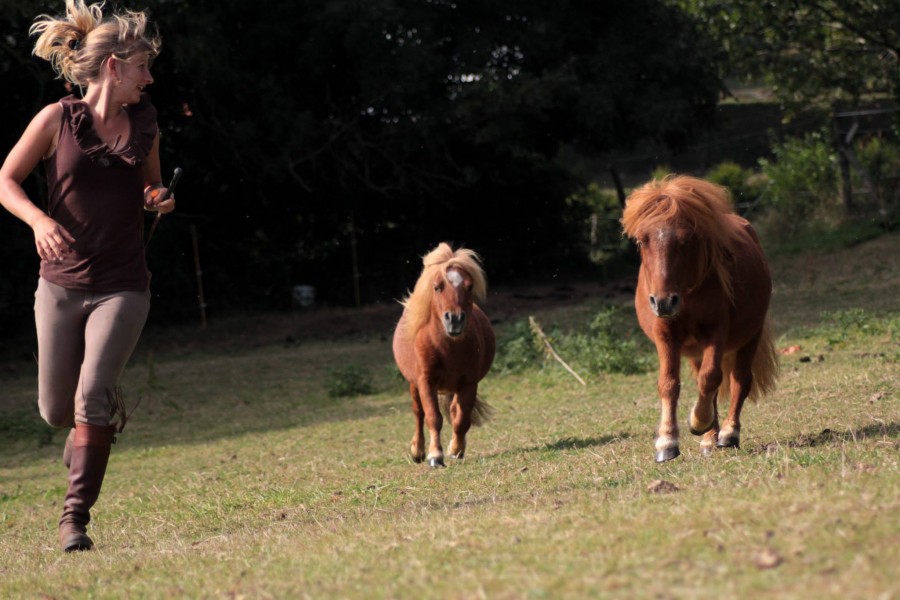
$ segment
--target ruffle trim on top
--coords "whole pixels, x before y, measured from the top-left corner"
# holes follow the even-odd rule
[[[147,93],[143,93],[138,104],[126,107],[131,123],[130,141],[123,148],[113,151],[100,139],[93,126],[93,117],[87,104],[73,95],[63,98],[61,102],[68,112],[69,123],[76,143],[83,153],[90,157],[92,161],[102,164],[108,164],[116,160],[128,166],[141,165],[150,153],[157,131],[157,113]]]

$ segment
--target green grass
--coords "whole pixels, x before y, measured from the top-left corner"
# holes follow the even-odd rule
[[[745,408],[742,449],[701,458],[698,442],[683,431],[681,458],[661,465],[653,463],[653,436],[659,415],[654,373],[620,374],[586,373],[585,388],[553,361],[515,372],[491,373],[480,392],[497,410],[493,421],[471,433],[467,458],[439,471],[411,463],[405,454],[413,424],[404,385],[391,367],[390,329],[394,308],[374,329],[330,340],[324,335],[298,335],[307,324],[301,317],[248,319],[238,328],[233,321],[207,332],[148,331],[123,380],[128,401],[141,403],[116,447],[90,532],[98,547],[92,552],[64,556],[57,550],[56,527],[66,478],[60,459],[64,431],[50,436],[34,410],[34,364],[23,360],[0,370],[0,596],[33,598],[564,598],[900,598],[896,567],[900,562],[900,377],[898,373],[900,313],[900,237],[891,234],[832,255],[779,257],[772,265],[776,279],[773,312],[780,348],[801,347],[782,359],[782,374],[776,394]],[[611,303],[627,306],[628,298],[589,296],[564,306],[546,305],[512,315],[498,294],[487,307],[502,318],[501,335],[532,313],[547,331],[575,332]],[[370,394],[347,397],[328,394],[337,366],[369,375]],[[647,487],[660,478],[677,486],[677,492],[652,494]],[[685,382],[679,422],[685,423],[694,386]]]

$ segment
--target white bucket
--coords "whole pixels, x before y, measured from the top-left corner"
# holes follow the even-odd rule
[[[314,306],[315,301],[315,287],[307,285],[296,285],[292,287],[291,293],[292,307],[307,308]]]

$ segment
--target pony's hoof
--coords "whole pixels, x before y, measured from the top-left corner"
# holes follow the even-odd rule
[[[430,458],[428,461],[429,467],[434,468],[442,468],[446,467],[443,458]]]
[[[458,453],[449,455],[451,456],[451,458],[459,460],[463,459],[465,454],[464,452],[462,452]]]
[[[411,460],[415,463],[418,464],[423,462],[424,460],[424,456],[410,455]]]
[[[719,448],[732,448],[739,449],[740,447],[738,438],[729,437],[727,438],[717,440],[716,446]]]
[[[701,456],[706,457],[712,456],[715,450],[713,446],[709,445],[704,445],[700,447],[700,452]]]
[[[657,451],[655,459],[657,463],[667,462],[668,461],[676,458],[680,455],[680,451],[678,446],[667,448]]]
[[[692,427],[689,428],[691,434],[695,436],[700,436],[706,433],[712,429],[712,423],[710,423],[710,425],[704,429],[700,430],[696,429]]]

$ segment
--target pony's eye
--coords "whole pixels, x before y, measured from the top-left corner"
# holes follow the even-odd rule
[[[443,282],[441,282],[434,285],[434,291],[439,292],[440,292],[443,290],[444,286]]]

